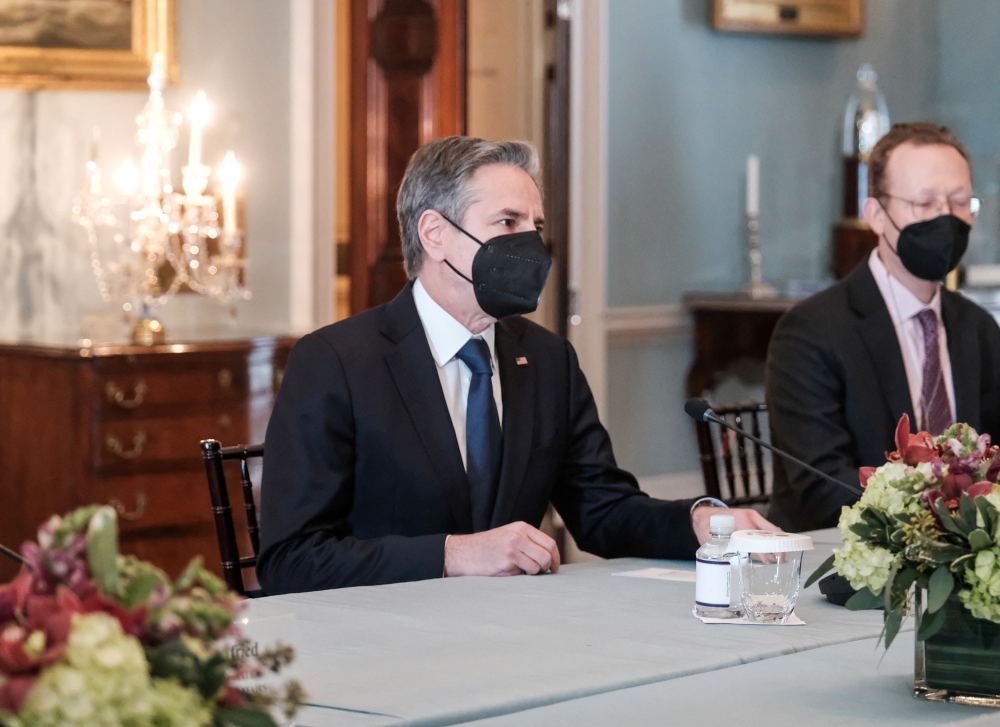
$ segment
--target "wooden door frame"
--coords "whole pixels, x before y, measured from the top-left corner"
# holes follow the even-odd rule
[[[571,62],[569,186],[569,284],[571,324],[568,337],[575,348],[596,402],[602,420],[607,421],[607,345],[606,322],[607,303],[608,195],[608,26],[609,0],[560,0],[560,13],[567,13],[571,23]]]
[[[306,331],[333,322],[335,313],[336,240],[335,57],[335,0],[291,0],[290,98],[290,167],[289,321],[293,330]]]
[[[559,7],[571,20],[571,67],[569,176],[569,271],[570,315],[580,315],[579,324],[569,326],[568,337],[575,347],[602,417],[607,418],[607,345],[606,326],[607,290],[607,172],[608,0],[560,0]],[[315,171],[323,167],[334,170],[333,142],[324,162],[315,155],[316,105],[334,104],[333,84],[316,87],[316,58],[333,57],[333,33],[319,33],[316,17],[317,9],[333,11],[333,0],[292,0],[292,56],[290,66],[292,89],[292,220],[290,260],[290,321],[294,328],[309,328],[329,322],[334,316],[322,314],[322,302],[333,297],[335,235],[333,221],[334,180],[318,179]],[[329,240],[317,228],[313,217],[318,206],[328,207]],[[308,45],[308,54],[297,46]]]

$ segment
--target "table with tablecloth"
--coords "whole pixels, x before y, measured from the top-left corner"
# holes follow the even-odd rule
[[[694,584],[689,581],[645,579],[615,575],[652,566],[691,570],[692,562],[621,559],[565,566],[559,573],[535,577],[446,579],[280,596],[253,601],[245,615],[249,621],[295,615],[285,628],[297,652],[294,673],[304,684],[311,703],[294,722],[309,727],[460,724],[481,719],[486,724],[613,724],[624,714],[633,725],[704,722],[699,710],[707,707],[709,718],[752,724],[812,724],[821,713],[835,720],[884,725],[910,723],[942,724],[989,714],[987,709],[926,703],[912,698],[913,635],[904,631],[879,666],[884,650],[874,648],[882,627],[880,611],[853,612],[827,603],[815,585],[801,594],[796,612],[806,626],[704,625],[692,615]],[[816,568],[840,541],[836,530],[814,532],[815,550],[805,554],[804,575]],[[790,718],[794,704],[804,707],[799,721]]]

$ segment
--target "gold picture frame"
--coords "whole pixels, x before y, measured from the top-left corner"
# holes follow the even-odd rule
[[[107,0],[103,3],[89,0],[86,6],[73,7],[74,0],[0,0],[0,13],[9,12],[8,22],[0,24],[0,87],[28,90],[55,89],[137,91],[146,90],[152,57],[158,52],[164,53],[169,82],[174,85],[178,79],[176,56],[176,0]]]
[[[712,27],[716,30],[729,32],[781,34],[840,37],[858,37],[863,33],[865,13],[864,0],[713,0],[711,18]]]

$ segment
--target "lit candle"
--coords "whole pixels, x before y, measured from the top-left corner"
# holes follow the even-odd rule
[[[759,215],[759,156],[752,154],[747,157],[746,180],[746,212],[747,216],[755,217]]]
[[[237,212],[236,201],[237,187],[241,177],[242,171],[232,151],[228,151],[219,169],[219,174],[222,184],[222,195],[224,231],[227,235],[235,235],[237,228]]]
[[[134,195],[138,188],[140,179],[138,170],[131,157],[126,157],[117,175],[117,182],[122,192],[127,196]]]
[[[202,136],[203,128],[207,123],[209,115],[209,108],[204,90],[198,91],[195,101],[189,111],[189,116],[191,123],[191,128],[188,165],[193,168],[201,165],[202,145]]]

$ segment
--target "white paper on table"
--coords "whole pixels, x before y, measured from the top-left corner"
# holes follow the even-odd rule
[[[637,570],[611,574],[615,576],[621,576],[665,580],[689,582],[695,582],[696,576],[695,571],[666,568],[651,567]]]
[[[724,619],[704,617],[698,616],[694,608],[691,613],[702,622],[708,624],[756,625],[775,626],[790,626],[807,625],[794,612],[786,619],[785,623],[774,622],[772,623],[761,623],[752,621],[745,616],[735,619]]]

